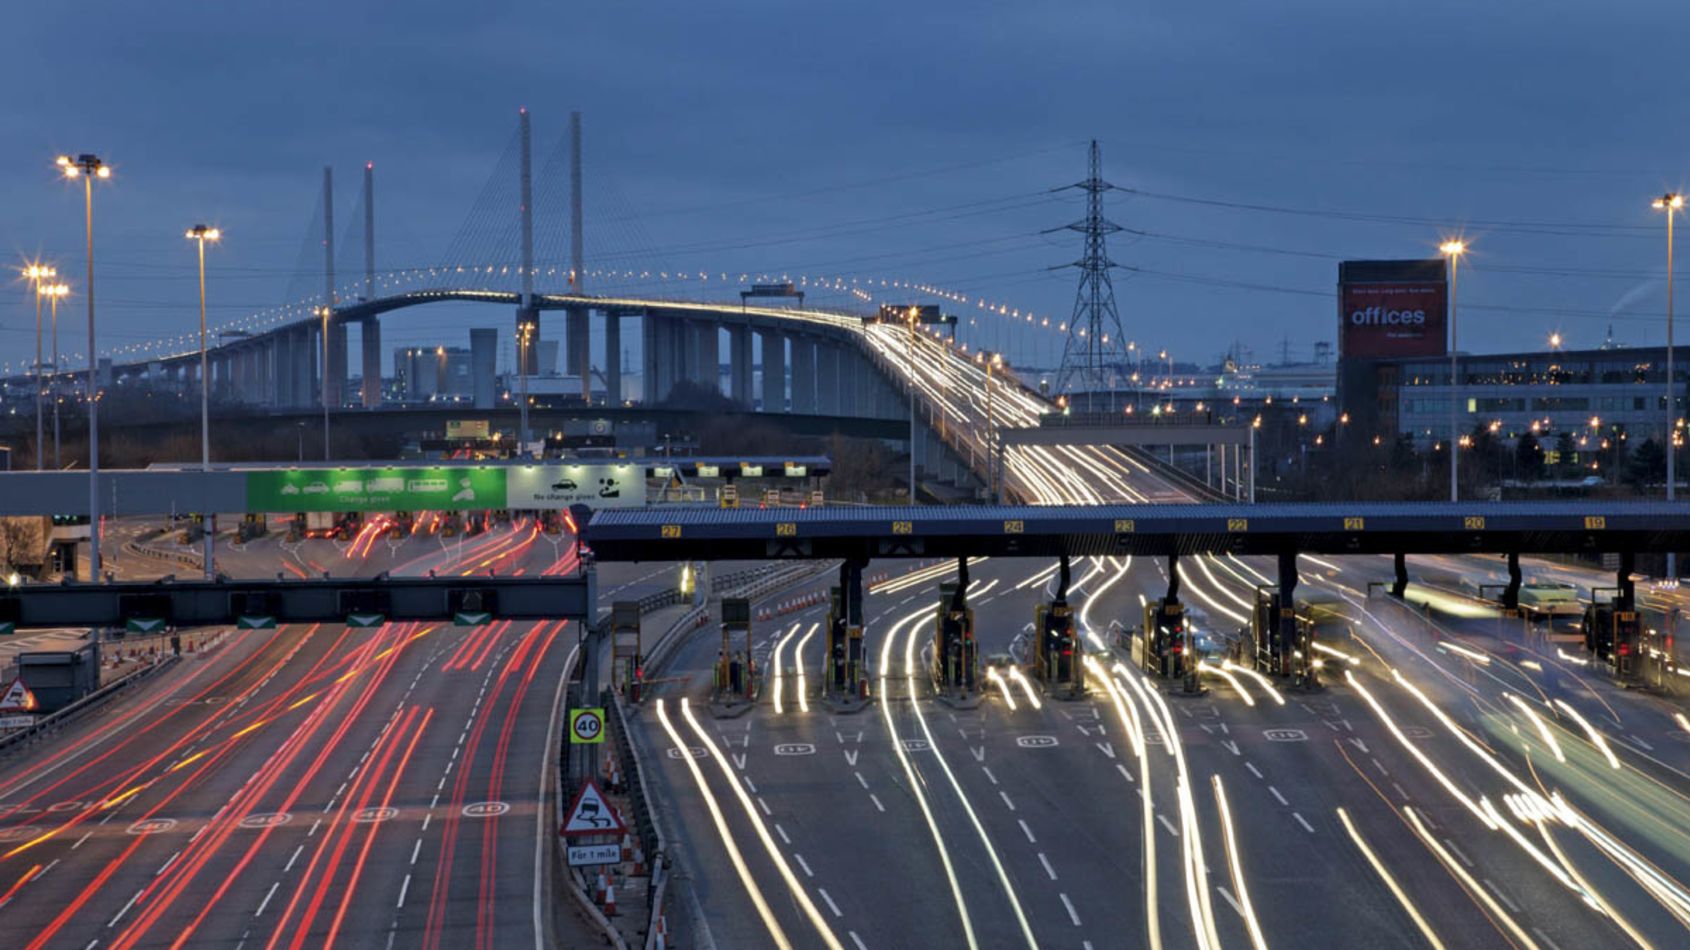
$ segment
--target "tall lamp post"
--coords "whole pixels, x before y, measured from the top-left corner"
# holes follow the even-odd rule
[[[81,178],[84,184],[86,253],[86,291],[88,326],[88,394],[89,460],[89,496],[90,580],[97,584],[101,578],[100,534],[101,530],[98,476],[98,362],[95,329],[95,302],[92,201],[92,183],[95,178],[110,179],[112,170],[98,156],[84,153],[73,157],[60,155],[55,162],[67,179]]]
[[[918,308],[912,305],[909,309],[908,318],[908,347],[909,371],[907,375],[907,395],[909,406],[909,501],[912,506],[917,504],[916,461],[916,407],[915,372],[916,330],[918,315]]]
[[[1447,240],[1440,245],[1440,251],[1448,258],[1450,265],[1450,292],[1448,306],[1449,317],[1450,383],[1450,499],[1452,503],[1458,501],[1459,428],[1458,417],[1458,395],[1457,302],[1459,261],[1468,248],[1462,240]]]
[[[202,472],[210,472],[209,426],[209,387],[206,319],[206,289],[205,246],[208,241],[217,243],[221,238],[220,229],[197,223],[185,233],[186,238],[195,241],[197,246],[199,287],[199,371],[201,386],[202,457]],[[202,527],[204,543],[204,572],[208,581],[215,578],[214,557],[215,513],[204,513]]]
[[[185,235],[187,239],[195,241],[197,246],[199,290],[199,371],[201,386],[202,470],[209,471],[209,385],[206,317],[206,283],[205,246],[207,242],[218,242],[221,238],[220,229],[198,224],[187,230]]]
[[[60,299],[68,295],[71,290],[67,284],[60,282],[46,288],[50,309],[51,362],[49,364],[53,373],[50,384],[53,413],[53,423],[54,462],[56,471],[62,468],[60,441],[60,396],[57,378],[60,370],[57,331],[57,311]]]
[[[57,276],[56,269],[48,265],[32,264],[22,270],[23,276],[30,284],[35,300],[36,334],[35,379],[36,471],[44,469],[44,425],[42,384],[43,337],[42,302],[48,295],[45,282]]]
[[[1676,499],[1676,438],[1678,430],[1674,368],[1673,312],[1674,306],[1674,220],[1676,212],[1684,206],[1684,197],[1680,194],[1669,192],[1653,200],[1653,208],[1666,211],[1667,229],[1667,295],[1666,354],[1666,430],[1667,474],[1666,496],[1669,502]],[[1676,553],[1669,551],[1666,558],[1667,576],[1671,579],[1677,579]]]

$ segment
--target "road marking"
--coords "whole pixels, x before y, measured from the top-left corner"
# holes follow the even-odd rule
[[[1178,833],[1172,823],[1164,814],[1158,813],[1157,817],[1159,821],[1171,836],[1178,838]]]
[[[257,917],[261,916],[279,886],[280,881],[274,882],[253,916]]]
[[[409,864],[414,866],[418,859],[420,852],[421,838],[418,838],[414,845],[413,852],[410,859]]]
[[[1275,786],[1269,784],[1268,790],[1281,805],[1288,807],[1289,803],[1287,799],[1279,792]]]
[[[298,846],[284,868],[284,873],[290,871],[295,862],[303,851],[304,845]]]
[[[1038,852],[1037,856],[1048,876],[1051,881],[1057,880],[1057,875],[1044,852]]]
[[[1236,741],[1230,740],[1221,740],[1220,744],[1234,755],[1241,755],[1239,747]]]
[[[1654,747],[1650,744],[1635,734],[1628,734],[1630,739],[1636,744],[1640,746],[1647,751],[1653,751]]]
[[[757,794],[757,790],[751,779],[747,776],[743,776],[742,778],[748,789],[753,794]]]
[[[1475,866],[1471,860],[1456,845],[1451,839],[1445,837],[1442,840],[1462,862],[1470,868]]]
[[[867,950],[866,946],[855,931],[848,931],[848,935],[851,939],[858,950]]]
[[[861,750],[845,750],[844,753],[848,766],[855,767],[857,763],[857,759]]]
[[[978,747],[971,747],[970,751],[975,758],[977,762],[983,762],[985,757],[985,746],[980,746]]]
[[[155,877],[162,875],[173,863],[182,853],[179,849],[177,852],[173,853],[169,859],[155,872]]]
[[[1124,764],[1120,763],[1117,763],[1116,767],[1120,774],[1129,782],[1135,782],[1134,777]]]
[[[403,908],[408,892],[408,886],[412,876],[408,872],[402,883],[402,886],[396,904],[396,908]]]
[[[1062,892],[1059,896],[1067,911],[1073,925],[1077,927],[1081,926],[1081,921],[1071,901],[1066,893]]]
[[[878,810],[882,812],[886,811],[884,806],[875,794],[871,792],[869,796],[871,800]]]
[[[854,773],[855,777],[859,783],[865,790],[870,787],[864,776],[859,772]]]
[[[1093,744],[1110,759],[1116,758],[1112,742],[1101,742]]]
[[[1411,800],[1411,798],[1407,792],[1403,789],[1401,785],[1393,781],[1392,786],[1404,800]]]
[[[774,823],[775,829],[782,839],[784,843],[790,846],[792,841],[779,823]]]
[[[74,850],[87,840],[93,834],[92,830],[86,833],[73,844],[71,850]]]
[[[988,767],[982,766],[982,771],[994,785],[998,785],[999,783],[992,772]]]
[[[824,888],[818,888],[818,892],[827,904],[836,918],[843,916],[842,912],[828,893]]]
[[[1377,758],[1372,758],[1372,762],[1382,775],[1389,777],[1390,774],[1386,768]]]
[[[1298,812],[1293,812],[1293,818],[1309,833],[1313,834],[1315,830],[1309,822]]]
[[[765,815],[766,816],[772,816],[772,812],[764,799],[759,795],[756,800],[759,806]]]
[[[807,862],[803,859],[802,855],[795,852],[793,856],[804,872],[807,877],[814,877],[813,872]]]
[[[1000,796],[1008,808],[1012,812],[1016,810],[1016,807],[1006,792],[1000,789]]]
[[[1244,910],[1240,904],[1233,896],[1226,887],[1217,885],[1216,890],[1239,915],[1241,917],[1245,916]]]
[[[1253,763],[1247,761],[1245,764],[1247,769],[1258,779],[1263,779],[1264,777],[1262,773],[1257,768]]]
[[[113,928],[133,906],[142,894],[144,889],[137,891],[112,920],[108,924],[108,928]]]
[[[1018,822],[1022,830],[1030,843],[1036,843],[1036,839],[1024,819],[1018,819]]]
[[[1520,911],[1519,907],[1511,900],[1487,877],[1481,880],[1504,904],[1506,904],[1511,912],[1518,914]]]
[[[1560,946],[1552,940],[1540,928],[1532,927],[1533,932],[1549,950],[1560,950]]]

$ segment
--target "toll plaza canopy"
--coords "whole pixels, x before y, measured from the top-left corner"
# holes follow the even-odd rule
[[[668,507],[595,512],[583,535],[600,561],[703,559],[1106,555],[1194,553],[1279,554],[1287,551],[1334,554],[1684,551],[1690,548],[1690,507],[1662,502],[1585,501],[1510,503],[1361,503],[1038,506],[885,507],[733,510]]]

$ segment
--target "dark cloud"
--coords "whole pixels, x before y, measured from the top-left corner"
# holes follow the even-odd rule
[[[1077,256],[1077,235],[1040,235],[1078,215],[1076,197],[1043,192],[1082,177],[1085,139],[1100,138],[1113,182],[1156,195],[1114,194],[1109,213],[1132,230],[1114,242],[1120,308],[1128,336],[1208,361],[1235,339],[1266,357],[1287,337],[1299,354],[1330,335],[1336,259],[1429,254],[1444,221],[1476,242],[1463,285],[1463,341],[1480,350],[1534,345],[1558,326],[1575,346],[1614,332],[1636,344],[1661,338],[1663,237],[1647,197],[1683,183],[1678,48],[1665,3],[1216,3],[486,4],[353,2],[89,4],[11,9],[0,106],[0,233],[20,255],[42,252],[80,271],[79,203],[48,167],[57,150],[96,150],[119,166],[97,204],[103,339],[124,344],[186,330],[193,316],[191,258],[179,231],[199,219],[224,225],[230,239],[215,255],[214,312],[220,320],[284,301],[314,209],[323,164],[337,166],[341,216],[350,215],[362,162],[377,163],[382,266],[435,263],[452,242],[512,136],[516,107],[529,106],[543,147],[557,140],[571,108],[587,116],[590,249],[601,262],[638,269],[783,271],[924,280],[1061,321],[1072,307],[1072,275],[1045,269]],[[432,341],[470,321],[508,325],[510,315],[470,309],[393,325],[390,342]],[[0,361],[22,359],[29,315],[19,293],[0,318]],[[1002,340],[1028,349],[1025,328]]]

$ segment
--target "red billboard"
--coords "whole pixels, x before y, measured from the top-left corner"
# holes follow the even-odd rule
[[[1341,283],[1339,288],[1340,358],[1374,359],[1441,355],[1447,353],[1447,284],[1443,281],[1418,281]]]

